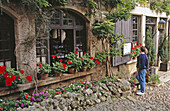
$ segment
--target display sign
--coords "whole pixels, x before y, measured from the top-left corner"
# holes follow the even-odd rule
[[[123,55],[126,55],[131,54],[131,50],[132,44],[130,43],[124,43]]]

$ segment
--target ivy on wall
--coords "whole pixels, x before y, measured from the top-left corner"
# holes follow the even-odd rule
[[[156,10],[158,12],[166,12],[167,16],[168,15],[170,14],[170,0],[166,0],[163,2],[157,2],[159,1],[151,2],[150,5],[151,9]]]

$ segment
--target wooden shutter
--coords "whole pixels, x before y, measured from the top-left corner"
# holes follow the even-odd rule
[[[123,34],[125,38],[126,42],[127,43],[132,42],[132,38],[133,34],[132,29],[133,28],[132,25],[132,18],[130,18],[126,21],[122,20],[123,21],[118,21],[115,26],[115,30],[114,33],[117,34]],[[113,61],[112,60],[113,66],[115,66],[126,63],[127,62],[130,60],[130,55],[123,55],[125,56],[121,57],[118,56],[112,59]],[[122,51],[122,50],[123,49],[119,50]]]

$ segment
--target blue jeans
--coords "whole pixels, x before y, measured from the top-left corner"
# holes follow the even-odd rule
[[[136,77],[138,80],[140,84],[140,89],[143,94],[145,91],[145,77],[146,69],[143,69],[138,71],[138,75],[136,75]]]

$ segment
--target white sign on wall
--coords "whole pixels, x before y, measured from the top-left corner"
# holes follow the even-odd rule
[[[123,55],[131,54],[131,48],[132,44],[130,43],[124,43]]]

